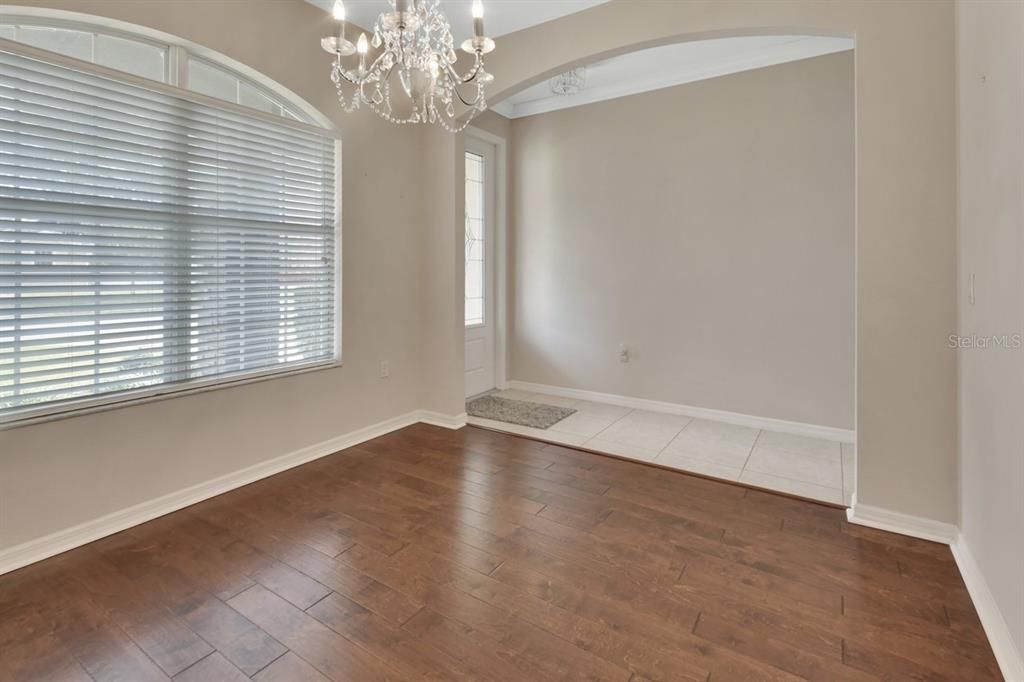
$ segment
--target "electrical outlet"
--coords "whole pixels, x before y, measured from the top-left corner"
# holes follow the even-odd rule
[[[379,362],[379,378],[389,378],[389,365],[388,361],[384,360]]]
[[[630,351],[628,347],[624,344],[620,344],[619,354],[619,358],[620,362],[624,363],[628,363],[630,360]]]

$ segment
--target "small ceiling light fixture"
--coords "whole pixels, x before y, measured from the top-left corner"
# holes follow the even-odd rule
[[[569,96],[577,94],[582,90],[585,85],[586,77],[586,67],[579,67],[559,75],[550,80],[550,87],[552,92],[558,95]]]
[[[333,16],[340,24],[338,34],[321,39],[322,48],[336,57],[330,73],[343,109],[350,113],[364,104],[388,121],[398,124],[429,123],[439,125],[451,132],[461,132],[478,113],[486,109],[485,87],[494,77],[485,71],[483,56],[494,50],[495,42],[483,34],[483,0],[473,0],[472,9],[474,36],[461,43],[461,50],[473,56],[473,66],[463,75],[454,69],[457,57],[448,20],[440,8],[440,0],[387,0],[393,11],[381,13],[375,23],[371,40],[362,32],[355,45],[346,37],[346,15],[343,0],[335,0]],[[392,105],[392,77],[396,71],[401,91],[411,105],[410,112],[397,114]],[[459,88],[475,85],[475,95],[468,100]],[[456,112],[456,100],[470,109],[460,119]],[[351,69],[342,60],[357,54],[356,63]],[[370,45],[381,52],[368,63]],[[355,86],[349,97],[343,91],[349,86]]]

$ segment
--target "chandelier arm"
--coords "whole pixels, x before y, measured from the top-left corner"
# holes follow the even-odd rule
[[[462,103],[467,106],[476,109],[479,105],[482,99],[481,94],[478,89],[476,97],[473,101],[468,101],[462,96],[461,92],[457,87],[453,87],[453,91]]]
[[[379,78],[379,66],[384,59],[388,55],[386,51],[381,54],[372,62],[370,67],[367,70],[367,74],[365,78],[368,82],[370,76],[376,73]]]
[[[353,78],[354,71],[346,70],[341,63],[339,58],[338,62],[340,67],[339,72],[342,77],[350,83],[354,85],[361,86],[366,83],[371,82],[371,78],[378,70],[378,66],[384,59],[387,53],[385,52],[378,56],[366,71],[366,74],[361,78]]]
[[[387,82],[391,77],[397,65],[396,63],[393,63],[388,69],[386,73],[383,74],[383,78],[381,80],[382,83]]]
[[[464,85],[472,81],[459,82],[453,80],[451,89],[463,104],[473,108],[477,108],[483,98],[481,90],[478,83],[477,94],[473,100],[469,101],[463,96],[459,87],[460,85]],[[456,77],[458,75],[453,73]]]
[[[464,76],[457,73],[452,65],[446,62],[445,69],[451,76],[454,81],[460,84],[467,84],[473,81],[483,69],[484,63],[482,57],[477,52],[474,67]]]
[[[358,85],[359,81],[352,78],[349,72],[342,68],[343,69],[339,69],[339,74],[348,82],[354,85]]]

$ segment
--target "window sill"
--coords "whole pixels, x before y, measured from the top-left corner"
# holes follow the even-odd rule
[[[150,388],[114,395],[104,398],[86,399],[48,407],[44,406],[34,409],[21,411],[6,418],[0,418],[0,431],[26,426],[118,409],[195,394],[224,389],[314,372],[342,368],[342,361],[338,359],[255,374],[240,375],[234,378],[221,378]]]

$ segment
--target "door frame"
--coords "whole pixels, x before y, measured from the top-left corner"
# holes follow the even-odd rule
[[[493,232],[494,250],[494,309],[493,313],[494,327],[494,347],[495,351],[494,366],[496,387],[500,390],[506,389],[508,384],[507,359],[508,310],[507,295],[508,276],[507,257],[508,250],[507,237],[507,143],[504,138],[470,125],[465,132],[466,137],[493,146],[495,150],[494,165],[494,219]]]

